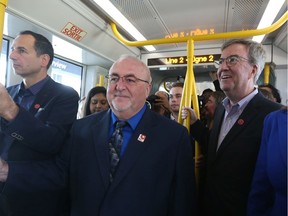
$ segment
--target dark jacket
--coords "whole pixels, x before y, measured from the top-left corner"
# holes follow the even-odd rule
[[[190,216],[196,214],[195,203],[194,173],[192,149],[186,128],[146,108],[146,110],[130,140],[124,155],[120,161],[119,167],[114,177],[114,182],[110,184],[109,172],[110,166],[108,140],[111,110],[106,111],[78,120],[73,126],[70,140],[65,147],[60,158],[55,163],[51,162],[45,164],[32,170],[30,166],[26,167],[33,177],[41,175],[44,182],[34,184],[34,189],[38,190],[45,187],[51,190],[61,186],[67,177],[70,183],[71,205],[71,216],[111,216],[115,215],[122,216],[177,216]],[[11,163],[10,168],[11,173],[8,180],[11,184],[15,184],[23,178],[28,179],[19,172],[19,165]],[[65,172],[67,176],[62,175]]]
[[[20,107],[19,113],[15,119],[9,123],[8,128],[1,124],[0,131],[2,138],[8,136],[12,143],[8,155],[8,162],[12,161],[16,162],[35,161],[40,161],[54,158],[60,151],[63,146],[64,141],[67,136],[72,124],[76,119],[79,98],[77,92],[70,87],[65,86],[57,83],[50,78],[36,96],[35,100],[28,111]],[[62,191],[43,191],[42,193],[36,192],[28,192],[21,189],[22,185],[29,187],[33,187],[27,182],[23,181],[16,185],[10,186],[9,183],[0,183],[0,213],[3,212],[1,216],[11,215],[16,216],[49,215],[54,216],[58,215],[59,207],[62,203],[63,198]],[[16,95],[20,85],[16,85],[8,88],[8,91],[13,99]],[[39,179],[33,179],[33,181],[42,181]],[[29,173],[24,174],[29,176]],[[4,120],[0,118],[1,122]]]
[[[279,109],[281,105],[268,100],[258,93],[248,104],[222,142],[217,152],[216,152],[219,134],[225,111],[223,105],[218,106],[214,118],[214,125],[210,133],[209,142],[206,155],[207,164],[204,185],[204,198],[201,203],[205,211],[205,216],[242,216],[246,215],[246,206],[251,183],[256,161],[260,145],[264,119],[267,114],[275,110]]]

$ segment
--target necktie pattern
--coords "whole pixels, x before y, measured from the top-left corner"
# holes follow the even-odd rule
[[[123,127],[128,123],[124,121],[119,121],[116,123],[116,127],[114,132],[113,133],[109,143],[110,155],[110,180],[112,183],[114,175],[114,174],[117,169],[120,158],[121,149],[123,141],[123,137],[122,132]]]

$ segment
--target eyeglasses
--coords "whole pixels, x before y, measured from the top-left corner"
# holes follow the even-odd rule
[[[227,65],[228,66],[230,67],[238,63],[241,60],[250,62],[249,61],[249,59],[236,55],[230,55],[232,56],[228,56],[227,58],[219,58],[219,60],[217,61],[215,61],[216,66],[218,66],[218,67],[224,63],[225,60]]]
[[[133,75],[128,75],[120,77],[121,76],[115,75],[106,75],[108,76],[104,76],[109,80],[107,81],[111,84],[115,84],[119,82],[120,78],[121,78],[124,83],[132,86],[138,84],[136,83],[140,81],[143,82],[150,84],[149,83],[149,82],[145,80],[138,78]]]

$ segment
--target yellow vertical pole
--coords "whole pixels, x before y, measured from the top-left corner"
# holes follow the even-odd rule
[[[97,85],[95,86],[104,86],[104,75],[99,75],[99,81]]]
[[[2,50],[2,46],[3,32],[4,26],[5,10],[7,5],[7,1],[9,0],[0,0],[0,33],[1,35],[0,40],[1,38],[0,43],[0,47]]]
[[[191,107],[191,102],[192,100],[193,108],[198,118],[200,118],[200,114],[199,110],[198,99],[196,89],[196,85],[194,73],[193,69],[194,49],[194,41],[190,38],[187,42],[187,69],[184,86],[182,100],[181,99],[180,112],[180,114],[183,106],[187,107]],[[182,123],[190,132],[190,114],[187,119],[182,122],[181,115],[179,115],[178,120],[179,123]],[[195,141],[195,158],[197,159],[201,153],[200,152],[199,144]],[[195,175],[197,187],[199,184],[199,168],[195,167]]]
[[[270,70],[270,65],[266,63],[264,69],[264,84],[269,84],[269,80]]]

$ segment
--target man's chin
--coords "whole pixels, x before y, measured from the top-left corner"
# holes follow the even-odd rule
[[[126,103],[128,102],[124,103],[122,102],[120,103],[112,102],[113,108],[119,112],[123,112],[127,110],[128,108],[129,110],[130,104]]]

